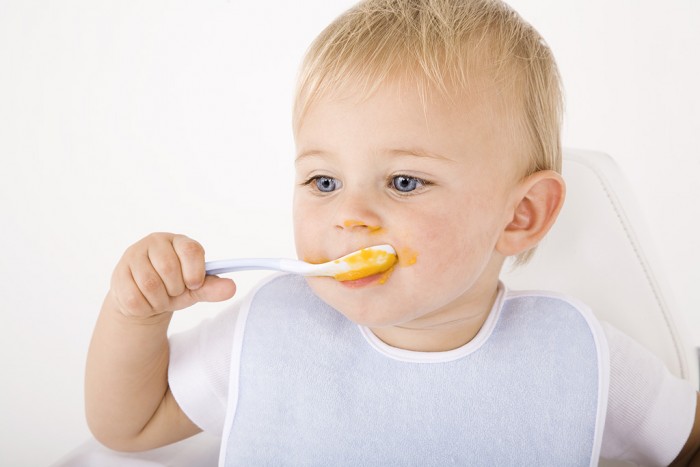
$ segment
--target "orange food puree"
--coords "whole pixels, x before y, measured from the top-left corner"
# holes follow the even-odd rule
[[[346,281],[359,279],[389,270],[396,262],[397,258],[395,254],[388,253],[382,250],[363,249],[341,260],[349,265],[351,269],[349,271],[337,274],[333,277],[339,281]]]
[[[404,266],[402,267],[414,265],[417,261],[418,253],[408,248],[402,248],[399,255],[399,266]]]
[[[366,226],[370,232],[371,233],[378,233],[384,230],[379,226],[369,225],[368,225],[361,221],[353,220],[345,220],[343,224],[344,224],[345,227]]]

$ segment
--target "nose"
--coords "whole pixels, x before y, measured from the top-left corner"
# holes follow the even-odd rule
[[[346,193],[336,211],[335,220],[335,228],[340,231],[355,232],[377,233],[382,230],[382,220],[379,211],[380,207],[378,201],[367,193]]]

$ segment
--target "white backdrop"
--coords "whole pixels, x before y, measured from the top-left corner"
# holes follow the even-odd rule
[[[345,0],[243,2],[239,0],[121,2],[102,0],[47,1],[0,0],[0,290],[1,304],[0,465],[33,466],[49,464],[89,436],[83,417],[83,367],[91,330],[114,265],[127,246],[151,230],[184,232],[203,242],[210,259],[237,256],[294,256],[290,214],[293,148],[289,114],[296,68],[308,44],[324,25],[353,2]],[[685,309],[694,344],[700,344],[700,312],[694,290],[700,282],[698,236],[700,156],[700,3],[693,0],[514,0],[510,3],[541,31],[557,55],[568,95],[564,145],[610,152],[627,174],[678,301]],[[180,312],[173,329],[183,329],[220,309],[216,304]],[[262,275],[248,272],[237,277],[243,292]]]

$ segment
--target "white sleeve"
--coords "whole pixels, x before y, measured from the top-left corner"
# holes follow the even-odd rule
[[[608,405],[601,452],[602,458],[623,460],[646,466],[667,465],[673,461],[687,441],[694,422],[696,399],[696,391],[689,382],[676,377],[669,372],[661,360],[632,339],[607,323],[601,323],[609,343],[610,355],[610,381]]]
[[[240,307],[240,302],[236,302],[211,319],[203,321],[192,329],[170,336],[169,340],[170,350],[170,357],[168,375],[169,386],[174,397],[185,414],[198,426],[203,430],[219,436],[222,434],[227,405],[230,366],[233,336]]]

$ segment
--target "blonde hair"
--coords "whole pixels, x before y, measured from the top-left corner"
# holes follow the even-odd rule
[[[552,53],[538,32],[505,3],[497,0],[365,0],[341,15],[324,30],[311,45],[301,66],[294,106],[293,123],[296,131],[310,105],[318,99],[338,90],[351,83],[368,96],[390,78],[414,81],[423,100],[428,91],[436,90],[445,95],[473,91],[475,85],[485,78],[491,82],[513,120],[515,137],[524,138],[525,176],[541,170],[561,170],[561,151],[560,134],[563,105],[560,78]],[[518,258],[518,262],[526,261],[527,252]]]

